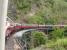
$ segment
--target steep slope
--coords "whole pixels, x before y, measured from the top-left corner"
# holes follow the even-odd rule
[[[15,16],[13,16],[13,19],[15,17],[17,19],[16,22],[19,22],[19,23],[28,23],[29,24],[29,23],[32,24],[33,23],[33,24],[36,24],[37,23],[37,24],[67,24],[66,20],[67,21],[67,1],[66,0],[12,0],[13,6],[14,6],[14,10],[13,11],[16,11],[14,13],[11,13],[14,14]],[[10,16],[10,15],[8,14]],[[14,13],[15,13],[15,14]],[[12,16],[11,16],[12,17]]]

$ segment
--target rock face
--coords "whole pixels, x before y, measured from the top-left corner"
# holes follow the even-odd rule
[[[16,40],[12,37],[10,37],[6,42],[5,46],[5,50],[21,50],[20,46],[17,44]]]
[[[8,50],[14,50],[14,42],[12,37],[9,39],[8,39],[5,45],[5,49]]]

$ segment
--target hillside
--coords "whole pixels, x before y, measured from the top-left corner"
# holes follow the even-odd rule
[[[67,24],[67,0],[11,0],[9,1],[9,8],[8,9],[12,11],[7,11],[12,13],[8,13],[8,16],[13,19],[15,22],[18,22],[18,23],[27,23],[27,24]],[[11,3],[11,4],[10,4]],[[12,6],[12,7],[11,6]],[[12,8],[12,9],[11,8]]]

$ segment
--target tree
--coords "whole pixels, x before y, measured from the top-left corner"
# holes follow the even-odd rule
[[[47,39],[46,35],[42,32],[35,31],[34,33],[33,31],[31,38],[32,36],[32,42],[34,47],[41,46],[39,45],[44,45],[46,43]]]
[[[58,28],[54,28],[54,32],[53,30],[50,34],[49,32],[49,37],[50,39],[54,39],[55,40],[59,38],[63,38],[64,36],[64,29]]]

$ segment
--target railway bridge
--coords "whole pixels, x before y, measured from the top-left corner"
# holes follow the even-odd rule
[[[6,32],[5,37],[7,39],[6,42],[6,48],[5,46],[6,50],[27,50],[27,45],[26,47],[27,43],[24,39],[24,42],[22,44],[24,45],[21,45],[21,43],[20,39],[17,38],[20,37],[24,34],[29,31],[34,31],[35,30],[45,32],[47,35],[51,30],[52,32],[54,27],[58,27],[63,28],[61,27],[67,26],[67,25],[44,25],[34,24],[28,25],[30,24],[24,24],[12,23],[13,24],[9,23],[6,28]]]
[[[6,36],[5,37],[7,38],[6,45],[6,50],[19,50],[17,49],[21,50],[27,50],[27,45],[26,47],[27,43],[26,41],[22,42],[24,43],[22,47],[20,39],[17,38],[20,37],[24,34],[29,31],[33,31],[36,30],[45,32],[47,34],[51,31],[53,31],[53,27],[60,27],[60,28],[65,26],[59,26],[55,25],[57,26],[47,25],[17,25],[9,27],[8,27],[6,31]],[[15,48],[14,49],[14,47],[15,47]],[[26,49],[24,49],[24,48],[25,48]]]

